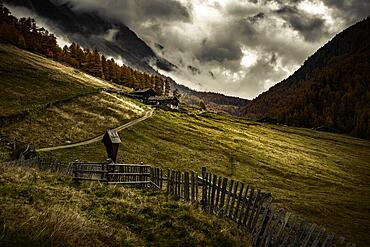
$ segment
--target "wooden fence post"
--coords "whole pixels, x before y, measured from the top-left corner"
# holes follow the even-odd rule
[[[241,185],[237,199],[237,201],[235,211],[233,217],[234,220],[237,221],[238,221],[238,216],[240,204],[243,199],[242,198],[244,187],[244,183],[241,183]]]
[[[228,218],[233,219],[233,213],[234,207],[237,191],[239,185],[239,181],[236,181],[234,189],[232,196],[232,200],[229,210],[228,214]]]
[[[252,185],[250,193],[248,200],[247,207],[245,213],[244,212],[243,223],[241,223],[245,226],[247,226],[247,222],[249,219],[249,212],[252,206],[254,193],[254,188]]]
[[[191,203],[194,204],[195,202],[195,172],[193,171],[191,171]]]
[[[184,199],[185,201],[189,201],[189,193],[190,195],[189,190],[189,172],[186,171],[184,174]]]
[[[198,186],[199,185],[198,181],[199,183],[198,179],[198,175],[199,174],[195,173],[195,204],[197,208],[199,203],[198,194]]]
[[[217,188],[215,189],[217,190],[216,199],[215,208],[214,208],[217,212],[218,214],[219,208],[219,200],[220,196],[221,188],[222,177],[220,175],[218,178]]]
[[[215,201],[216,185],[217,179],[217,175],[213,175],[212,188],[210,203],[210,211],[211,213],[214,209]]]
[[[170,177],[171,177],[170,173],[170,169],[168,167],[167,172],[167,193],[169,196],[170,192]]]
[[[163,170],[161,167],[160,172],[160,190],[164,189],[163,188]]]
[[[247,198],[249,190],[250,184],[248,184],[246,189],[244,193],[244,196],[242,198],[242,203],[240,211],[239,219],[237,221],[239,226],[242,222],[242,220],[245,213],[244,210],[247,203],[248,198]]]
[[[206,167],[202,167],[202,194],[201,205],[203,210],[206,206],[207,185],[206,182],[207,184],[207,176]]]
[[[228,178],[223,178],[221,195],[219,209],[219,214],[222,215],[223,215],[223,214],[224,208],[223,210],[225,198],[227,185],[228,181]]]
[[[231,195],[234,182],[234,180],[231,180],[229,187],[229,188],[227,196],[226,206],[224,212],[223,211],[223,216],[227,216],[229,208],[229,204]]]

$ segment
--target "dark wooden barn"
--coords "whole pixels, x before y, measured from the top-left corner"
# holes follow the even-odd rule
[[[137,99],[145,103],[147,103],[148,99],[151,97],[156,96],[158,95],[154,89],[150,88],[145,88],[147,89],[143,89],[137,90],[129,94],[134,98]]]
[[[172,109],[178,109],[179,101],[179,100],[177,97],[173,96],[152,96],[154,97],[149,97],[147,103],[150,105],[155,105],[160,106],[164,105],[169,107]]]

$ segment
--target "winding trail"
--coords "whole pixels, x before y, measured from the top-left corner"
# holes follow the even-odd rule
[[[104,134],[103,134],[101,135],[100,135],[91,139],[71,144],[58,146],[45,148],[36,149],[37,152],[42,151],[51,151],[56,150],[69,148],[86,145],[97,142],[101,141],[103,138]],[[149,110],[151,111],[146,112],[146,114],[142,117],[131,121],[115,128],[113,129],[118,132],[122,130],[130,127],[151,117],[152,117],[154,110]]]

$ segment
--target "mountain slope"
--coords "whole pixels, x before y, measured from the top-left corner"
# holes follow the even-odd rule
[[[66,35],[71,42],[75,42],[86,48],[95,49],[95,48],[109,56],[118,57],[122,57],[129,66],[151,74],[158,74],[149,64],[153,59],[159,68],[166,70],[170,70],[172,65],[167,61],[157,56],[152,49],[131,30],[126,26],[118,22],[105,20],[98,13],[88,12],[79,12],[73,11],[72,7],[67,3],[63,4],[57,4],[49,0],[5,0],[4,2],[11,5],[24,7],[31,10],[35,14],[45,19],[61,34]],[[115,33],[115,37],[107,38],[109,32]]]
[[[305,61],[302,67],[287,79],[277,84],[251,102],[246,109],[247,116],[266,116],[276,117],[281,123],[298,126],[311,127],[325,126],[335,131],[349,134],[360,137],[369,138],[370,134],[369,124],[370,114],[370,18],[367,18],[342,32],[321,48],[315,54]]]

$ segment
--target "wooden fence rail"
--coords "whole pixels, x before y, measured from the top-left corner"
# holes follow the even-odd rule
[[[162,190],[163,180],[163,173],[162,169],[153,167],[149,165],[139,164],[118,164],[109,160],[106,162],[94,163],[78,162],[78,161],[71,163],[72,168],[72,172],[74,176],[73,179],[77,181],[93,181],[104,182],[108,184],[135,185],[142,187],[151,187]]]
[[[50,159],[36,157],[28,160],[8,162],[4,164],[11,166],[20,165],[36,167],[70,175],[74,175],[75,179],[81,180],[100,181],[110,184],[119,184],[138,185],[144,188],[151,187],[162,190],[164,186],[167,194],[176,199],[182,199],[207,212],[227,218],[244,227],[251,234],[254,246],[300,246],[325,247],[329,246],[346,247],[356,247],[354,243],[347,241],[344,237],[338,236],[324,228],[303,220],[282,208],[276,208],[271,204],[272,198],[271,194],[262,192],[250,184],[209,173],[204,166],[200,175],[194,171],[178,171],[171,169],[167,169],[167,176],[164,176],[163,169],[141,164],[116,164],[111,162],[93,163],[82,163],[78,162],[66,163],[60,162]]]

